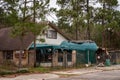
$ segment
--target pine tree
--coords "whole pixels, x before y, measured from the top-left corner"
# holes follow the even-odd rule
[[[84,11],[85,13],[85,3],[84,5],[85,1],[86,0],[57,0],[57,4],[62,8],[57,12],[58,20],[58,26],[61,26],[59,27],[65,29],[68,33],[71,32],[71,34],[76,34],[72,36],[75,36],[75,39],[78,40],[78,36],[81,36],[77,34],[79,34],[80,27],[83,27],[85,23],[84,20],[85,16]]]

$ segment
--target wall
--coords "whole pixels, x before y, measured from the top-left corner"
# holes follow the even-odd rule
[[[22,59],[22,63],[21,61],[23,67],[24,66],[28,66],[26,65],[33,66],[34,64],[34,56],[33,52],[29,52],[29,56],[28,53],[28,51],[24,51],[26,52],[23,54],[25,54],[23,58]],[[16,53],[16,51],[13,51],[13,59],[9,61],[12,61],[17,67],[19,64],[19,55],[15,55],[19,53]],[[3,53],[4,52],[0,51],[0,64],[2,64],[4,60],[3,57]]]
[[[28,53],[28,65],[32,67],[34,66],[34,65],[35,60],[34,62],[35,58],[34,50],[30,50]]]
[[[43,38],[44,39],[45,39],[44,45],[45,44],[58,45],[60,45],[62,41],[66,41],[68,39],[65,39],[62,35],[57,32],[57,39],[50,39],[46,37],[46,34],[45,34],[41,36],[37,36],[37,39]],[[55,30],[50,27],[48,29],[49,30]],[[37,41],[35,42],[40,43],[41,43],[41,42],[37,40]]]
[[[22,63],[22,66],[25,66],[28,65],[28,51],[25,51],[25,53],[24,53],[24,57],[22,57],[22,62],[21,62]],[[19,56],[18,53],[16,53],[16,51],[13,52],[13,61],[15,63],[15,65],[17,65],[17,66],[19,65]],[[16,55],[17,54],[17,55]]]
[[[4,52],[0,51],[0,64],[3,63],[3,53]]]

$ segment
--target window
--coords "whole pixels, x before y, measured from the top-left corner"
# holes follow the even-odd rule
[[[53,30],[48,30],[47,34],[47,38],[53,39],[57,39],[57,32]]]
[[[9,60],[13,59],[13,51],[3,51],[3,55],[4,59]]]

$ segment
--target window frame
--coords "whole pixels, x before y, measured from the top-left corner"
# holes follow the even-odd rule
[[[57,39],[57,31],[53,30],[47,30],[47,34],[46,37],[50,39]]]

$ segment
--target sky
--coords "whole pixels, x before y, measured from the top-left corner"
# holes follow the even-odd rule
[[[120,11],[120,0],[118,0],[118,5],[119,5],[117,9],[118,10]]]
[[[47,16],[47,18],[50,22],[51,21],[57,22],[57,17],[55,16],[56,14],[55,13],[51,13],[51,14]],[[53,7],[59,9],[59,7],[60,6],[56,5],[56,0],[50,0],[50,7]],[[99,7],[102,6],[98,3],[94,3],[96,4],[92,3],[93,4],[89,3],[95,7]],[[119,6],[116,8],[116,9],[120,11],[120,6]],[[120,5],[120,0],[118,0],[118,5],[119,5]],[[96,0],[92,0],[90,1],[94,1]]]
[[[50,7],[60,8],[56,5],[56,0],[50,0]]]
[[[52,13],[47,16],[48,21],[52,21],[57,22],[57,18],[55,13]],[[50,0],[50,7],[51,7],[59,9],[58,5],[56,5],[56,0]]]

